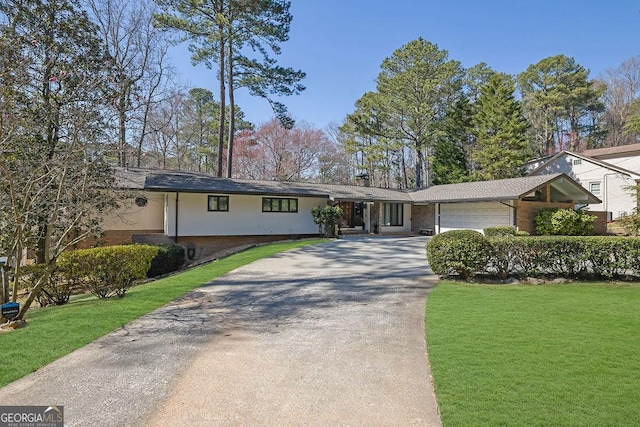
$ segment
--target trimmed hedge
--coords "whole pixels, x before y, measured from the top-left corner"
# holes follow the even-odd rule
[[[501,237],[488,239],[472,234],[465,234],[461,236],[473,236],[473,243],[464,244],[463,239],[439,238],[448,232],[434,237],[427,245],[427,255],[432,271],[441,276],[451,276],[457,272],[462,279],[473,275],[490,273],[501,278],[514,277],[558,277],[580,279],[635,280],[640,279],[640,238],[605,236],[547,236]],[[489,249],[488,256],[484,245],[479,240],[483,239]],[[478,262],[483,259],[487,260],[483,265]],[[460,265],[464,266],[463,271],[459,271]],[[467,260],[478,261],[476,264]],[[472,253],[474,247],[477,253]]]
[[[483,229],[484,235],[487,238],[514,236],[516,235],[516,228],[512,226],[495,226],[493,227],[487,227]]]
[[[66,280],[73,282],[80,282],[93,294],[101,298],[105,298],[114,294],[123,297],[128,289],[137,281],[145,278],[150,267],[152,259],[158,254],[158,246],[142,245],[137,245],[112,246],[78,250],[63,253],[58,262],[66,276]]]
[[[491,251],[491,247],[487,240],[481,233],[471,230],[453,230],[436,235],[430,239],[426,247],[427,257],[431,270],[435,273],[442,276],[450,276],[457,275],[462,278],[465,279],[478,270],[483,268],[487,264]]]
[[[540,237],[498,238],[489,240],[492,247],[491,257],[485,271],[496,273],[502,277],[511,276],[538,277],[551,276],[586,279],[630,279],[640,277],[640,238],[604,236],[538,236]]]
[[[545,208],[538,211],[535,217],[536,233],[540,235],[585,236],[594,234],[595,228],[594,224],[597,217],[584,211],[571,209]]]
[[[185,250],[181,245],[175,244],[167,244],[158,246],[158,253],[152,260],[150,269],[147,273],[147,277],[155,277],[173,272],[179,270],[184,265],[185,259]]]

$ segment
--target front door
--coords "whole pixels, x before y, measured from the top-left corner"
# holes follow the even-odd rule
[[[364,225],[363,216],[363,203],[345,202],[340,202],[339,205],[343,212],[343,215],[341,225],[342,228],[353,228]]]

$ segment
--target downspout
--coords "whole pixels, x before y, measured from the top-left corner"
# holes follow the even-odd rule
[[[174,237],[175,243],[178,243],[178,212],[179,192],[176,192],[176,196],[175,213],[175,235]]]

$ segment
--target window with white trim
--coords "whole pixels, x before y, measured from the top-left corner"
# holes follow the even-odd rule
[[[590,182],[589,185],[589,191],[594,195],[599,196],[601,193],[601,183],[599,182]]]
[[[573,165],[580,165],[582,163],[582,159],[573,159]]]

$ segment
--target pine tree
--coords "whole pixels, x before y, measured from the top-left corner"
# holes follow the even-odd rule
[[[475,128],[474,132],[477,138],[478,149],[472,154],[476,165],[475,177],[480,180],[485,180],[510,178],[524,175],[523,164],[531,157],[532,153],[526,134],[528,125],[523,116],[521,104],[514,97],[515,86],[511,77],[503,74],[495,74],[482,88],[472,120]]]
[[[462,97],[447,114],[443,121],[439,138],[434,145],[431,159],[432,171],[432,183],[435,185],[465,182],[471,179],[469,167],[468,152],[471,146],[472,135],[470,133],[472,129],[472,107],[467,99]]]

